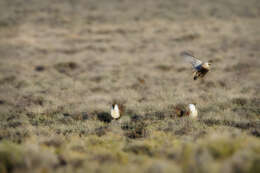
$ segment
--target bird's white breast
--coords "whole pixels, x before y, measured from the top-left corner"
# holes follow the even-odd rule
[[[196,117],[198,116],[198,112],[194,104],[189,104],[189,108],[190,116],[195,118]]]
[[[207,62],[203,64],[204,68],[205,68],[209,69],[210,67],[209,63]]]
[[[117,103],[114,107],[114,109],[112,106],[111,111],[111,116],[114,118],[119,118],[120,117],[120,113]]]

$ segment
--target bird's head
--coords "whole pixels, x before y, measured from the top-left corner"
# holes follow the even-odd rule
[[[204,67],[210,69],[211,65],[211,62],[205,62],[204,65]]]
[[[188,107],[190,111],[195,111],[196,109],[195,105],[193,104],[189,104]]]
[[[209,60],[208,63],[209,66],[211,66],[213,62],[212,60]]]
[[[118,105],[114,103],[113,103],[112,105],[112,109],[113,109]]]

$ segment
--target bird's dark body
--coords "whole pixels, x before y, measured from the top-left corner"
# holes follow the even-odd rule
[[[194,72],[194,80],[198,80],[196,79],[201,78],[205,76],[209,70],[208,68],[203,67],[203,65],[202,65],[198,67],[198,70]]]

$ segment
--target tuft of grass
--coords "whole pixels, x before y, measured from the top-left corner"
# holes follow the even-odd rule
[[[242,147],[242,141],[238,141],[238,140],[231,141],[227,139],[218,139],[210,142],[207,146],[207,147],[209,151],[212,155],[214,158],[219,159],[225,159],[232,156],[232,155]]]
[[[121,127],[125,132],[125,136],[131,139],[143,138],[148,136],[149,134],[149,133],[146,127],[147,126],[144,122],[140,121],[141,122],[129,122],[123,123]]]
[[[24,153],[20,146],[16,144],[12,143],[8,141],[1,141],[0,146],[0,168],[1,172],[11,172],[16,168],[18,168],[24,166],[25,162],[23,157]]]
[[[142,145],[138,144],[140,145],[131,145],[124,148],[123,151],[128,152],[130,152],[137,155],[146,155],[150,157],[152,157],[154,155],[152,150],[150,146],[148,145]]]

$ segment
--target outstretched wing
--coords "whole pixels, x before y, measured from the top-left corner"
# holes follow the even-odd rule
[[[193,56],[192,54],[186,51],[182,52],[180,54],[183,58],[184,56],[184,59],[188,62],[192,64],[193,68],[197,69],[202,63],[203,62]]]

